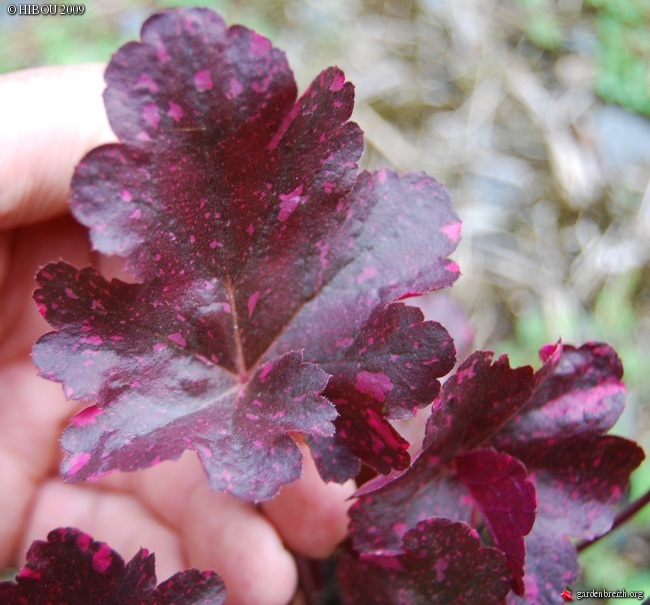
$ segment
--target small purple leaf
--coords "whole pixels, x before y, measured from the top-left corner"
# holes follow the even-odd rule
[[[340,357],[321,362],[321,367],[332,375],[326,393],[333,401],[351,391],[364,396],[391,419],[410,418],[421,408],[431,403],[439,390],[439,378],[451,371],[455,363],[455,348],[449,333],[438,323],[425,321],[420,309],[402,304],[392,304],[384,308],[377,308],[362,328],[352,344]]]
[[[154,555],[142,549],[127,563],[105,543],[95,541],[88,535],[74,528],[60,528],[50,532],[47,541],[34,541],[27,553],[27,561],[16,577],[15,582],[0,582],[0,601],[5,605],[43,605],[71,603],[118,603],[122,605],[221,605],[225,600],[225,589],[222,581],[214,572],[200,572],[194,569],[177,573],[157,587],[154,566]]]
[[[449,333],[436,322],[425,321],[419,309],[401,304],[391,304],[384,308],[377,308],[351,344],[341,344],[339,356],[319,365],[331,375],[325,394],[336,406],[340,416],[335,420],[336,436],[326,439],[310,437],[308,441],[312,446],[321,475],[327,480],[334,479],[339,483],[358,474],[358,465],[352,461],[357,457],[380,473],[388,474],[392,469],[405,469],[409,466],[408,444],[387,420],[413,416],[418,409],[429,404],[439,389],[438,379],[452,369],[455,362],[455,349]],[[333,466],[329,459],[333,456],[350,458],[348,473],[344,473],[345,465]]]
[[[476,351],[460,365],[455,374],[446,381],[442,394],[435,403],[427,423],[424,445],[431,453],[436,452],[445,457],[452,457],[455,452],[479,446],[485,438],[493,433],[519,411],[532,394],[535,384],[532,368],[528,366],[512,369],[506,356],[502,356],[496,361],[492,363],[493,353],[486,351]]]
[[[525,553],[524,538],[531,530],[535,521],[536,505],[536,494],[534,486],[526,477],[526,470],[523,464],[514,458],[490,448],[476,450],[460,455],[456,460],[456,466],[460,480],[469,490],[478,508],[481,512],[496,546],[506,554],[508,565],[513,574],[513,591],[519,595],[524,595],[524,569]]]

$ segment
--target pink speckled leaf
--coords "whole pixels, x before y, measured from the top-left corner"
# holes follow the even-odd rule
[[[459,242],[460,226],[444,187],[422,172],[398,176],[388,170],[355,175],[362,148],[361,130],[349,120],[353,105],[353,87],[336,67],[323,71],[300,98],[285,58],[268,40],[241,26],[227,28],[217,13],[204,9],[178,9],[156,14],[143,25],[141,42],[128,43],[115,54],[107,70],[105,99],[109,120],[121,142],[92,150],[78,165],[72,184],[72,213],[89,228],[96,250],[123,256],[138,283],[108,282],[93,269],[78,270],[60,261],[41,270],[35,300],[54,330],[39,340],[33,351],[41,376],[63,383],[67,397],[97,403],[74,418],[62,441],[68,454],[62,469],[69,480],[87,479],[115,469],[133,470],[178,457],[185,448],[197,451],[215,489],[225,489],[249,501],[268,498],[300,474],[300,455],[293,436],[325,440],[335,433],[336,405],[321,396],[328,376],[317,364],[339,366],[348,358],[356,363],[361,387],[332,395],[341,412],[375,433],[375,440],[349,448],[358,435],[340,430],[336,443],[345,455],[319,464],[324,475],[344,477],[360,458],[379,467],[408,464],[405,447],[384,417],[407,414],[423,404],[422,380],[433,384],[449,364],[449,337],[431,324],[405,325],[412,312],[391,310],[375,329],[386,347],[376,346],[375,359],[359,358],[359,330],[371,331],[378,312],[397,299],[451,285],[458,276],[458,267],[447,258]],[[403,337],[401,356],[417,362],[411,373],[396,374],[394,359],[382,355]],[[386,383],[369,375],[389,377],[397,395],[379,409],[373,403]],[[427,340],[421,353],[411,354],[420,335]],[[407,390],[405,379],[422,381]]]
[[[483,546],[475,530],[466,524],[453,522],[446,519],[428,519],[419,523],[404,535],[400,549],[395,551],[361,553],[358,557],[350,554],[340,558],[338,572],[343,594],[343,602],[347,605],[362,603],[370,605],[446,605],[456,603],[466,605],[502,605],[509,588],[510,575],[503,556],[497,549]]]
[[[202,572],[192,569],[175,574],[157,587],[154,566],[154,555],[142,549],[127,563],[105,543],[95,541],[88,535],[74,528],[60,528],[50,532],[46,541],[34,541],[27,553],[27,561],[16,577],[15,581],[0,582],[0,601],[5,605],[61,605],[71,603],[118,603],[122,605],[220,605],[225,602],[226,592],[222,580],[213,572]]]
[[[521,413],[490,439],[490,445],[519,459],[526,465],[538,494],[538,516],[543,518],[548,534],[556,535],[559,541],[572,537],[591,539],[606,532],[614,521],[611,506],[619,500],[627,486],[630,474],[644,459],[643,451],[635,443],[623,438],[604,434],[617,420],[625,405],[625,387],[621,380],[623,370],[620,360],[612,348],[600,343],[588,343],[579,348],[565,345],[554,350],[542,349],[542,355],[551,371],[540,377],[536,391]]]
[[[323,477],[341,482],[356,475],[359,469],[357,459],[362,460],[381,473],[388,474],[393,469],[405,469],[409,466],[408,444],[387,420],[413,416],[419,408],[428,405],[439,391],[438,378],[445,375],[454,367],[455,351],[453,342],[447,331],[438,323],[424,320],[420,309],[400,304],[392,304],[384,308],[378,307],[348,348],[340,347],[341,358],[321,362],[321,367],[331,375],[325,395],[336,404],[339,415],[335,422],[337,431],[334,437],[308,437]],[[350,469],[344,463],[332,464],[334,456],[341,460],[350,458]]]
[[[454,456],[456,452],[479,446],[487,436],[492,434],[509,419],[518,412],[531,395],[535,386],[533,369],[529,366],[514,369],[510,367],[508,358],[504,355],[493,362],[493,353],[489,351],[476,351],[465,360],[445,384],[442,395],[435,403],[427,423],[424,446],[430,453],[449,458]]]
[[[568,345],[542,348],[541,354],[549,371],[543,375],[538,371],[536,391],[518,414],[498,434],[493,441],[503,447],[522,442],[529,443],[533,440],[560,438],[569,440],[578,435],[603,433],[612,427],[624,409],[625,403],[625,386],[622,381],[623,367],[615,351],[607,345],[599,343],[588,343],[579,348]]]

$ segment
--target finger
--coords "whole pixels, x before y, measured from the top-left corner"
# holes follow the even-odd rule
[[[21,528],[26,521],[27,514],[38,483],[54,471],[58,460],[58,438],[62,427],[70,412],[70,403],[65,401],[59,385],[36,378],[36,372],[28,358],[0,367],[0,471],[0,562],[0,567],[7,564],[13,557],[18,545]]]
[[[114,139],[106,117],[101,94],[105,86],[103,80],[104,65],[92,64],[31,69],[0,76],[0,183],[0,229],[39,222],[65,211],[73,169],[84,154],[95,146]]]
[[[356,488],[353,481],[349,481],[342,485],[332,483],[326,484],[321,478],[307,447],[303,445],[303,471],[300,480],[284,486],[278,496],[262,505],[264,512],[273,523],[287,546],[292,550],[312,558],[324,558],[330,555],[335,548],[346,536],[348,523],[347,510],[352,502],[346,502]]]
[[[38,311],[37,307],[31,297],[36,286],[35,277],[38,270],[50,261],[63,259],[78,266],[86,266],[90,260],[89,246],[86,230],[69,216],[63,216],[47,222],[14,230],[8,251],[11,256],[6,260],[9,265],[4,281],[0,281],[0,364],[21,356],[25,357],[38,337],[48,331],[49,327]],[[2,250],[0,250],[0,264],[2,261]]]
[[[37,494],[20,552],[24,554],[34,539],[43,540],[52,529],[58,527],[76,527],[89,534],[96,540],[105,542],[128,562],[143,547],[155,553],[156,575],[159,582],[186,567],[178,534],[151,515],[150,511],[132,496],[124,493],[107,493],[88,486],[62,484],[58,478],[45,483]]]
[[[109,475],[100,481],[101,485],[133,490],[154,513],[178,530],[183,537],[188,564],[202,570],[214,570],[223,577],[228,593],[227,605],[286,605],[294,594],[297,582],[297,571],[293,558],[286,549],[272,524],[249,503],[239,501],[230,495],[210,491],[205,474],[195,454],[187,451],[178,461],[167,461],[147,470],[134,473]]]
[[[184,517],[183,532],[186,539],[187,554],[191,565],[201,569],[213,567],[223,578],[228,592],[227,605],[286,605],[295,593],[297,585],[297,569],[292,556],[287,552],[274,528],[250,503],[242,502],[227,494],[211,492],[206,483],[202,483],[193,492],[189,498]]]

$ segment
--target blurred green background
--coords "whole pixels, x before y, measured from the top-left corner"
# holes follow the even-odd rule
[[[455,256],[464,274],[450,295],[471,320],[474,347],[508,353],[515,364],[537,363],[537,349],[546,342],[604,340],[614,345],[624,360],[630,405],[613,431],[637,440],[650,452],[650,120],[650,0],[215,0],[201,4],[219,10],[229,23],[242,23],[265,34],[286,52],[302,89],[323,68],[337,63],[356,85],[357,103],[354,117],[367,134],[363,165],[425,170],[448,185],[464,223],[462,243]],[[0,2],[0,72],[52,64],[110,60],[110,54],[126,41],[137,38],[140,25],[154,10],[195,2],[100,0],[87,2],[82,16],[9,16],[6,2]],[[583,588],[643,590],[650,596],[650,509],[584,553]],[[626,502],[650,489],[650,465],[647,461],[635,474]]]

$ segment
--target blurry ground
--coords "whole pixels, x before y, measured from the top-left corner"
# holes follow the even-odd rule
[[[366,133],[365,166],[424,170],[443,181],[451,191],[463,223],[463,241],[455,256],[464,274],[450,294],[470,316],[477,347],[510,353],[513,363],[535,363],[538,346],[559,339],[577,344],[593,339],[610,341],[623,357],[631,404],[614,432],[635,438],[650,452],[650,204],[650,119],[650,59],[650,0],[312,0],[222,0],[202,3],[220,11],[230,23],[240,22],[268,36],[287,52],[301,89],[326,66],[337,63],[357,87],[356,119]],[[9,17],[5,2],[0,2],[0,72],[44,64],[104,59],[124,41],[135,38],[142,21],[157,8],[188,3],[153,1],[98,0],[86,3],[83,17]],[[584,587],[650,591],[650,509],[632,523],[584,553]],[[631,499],[650,488],[650,466],[647,462],[634,476]]]

